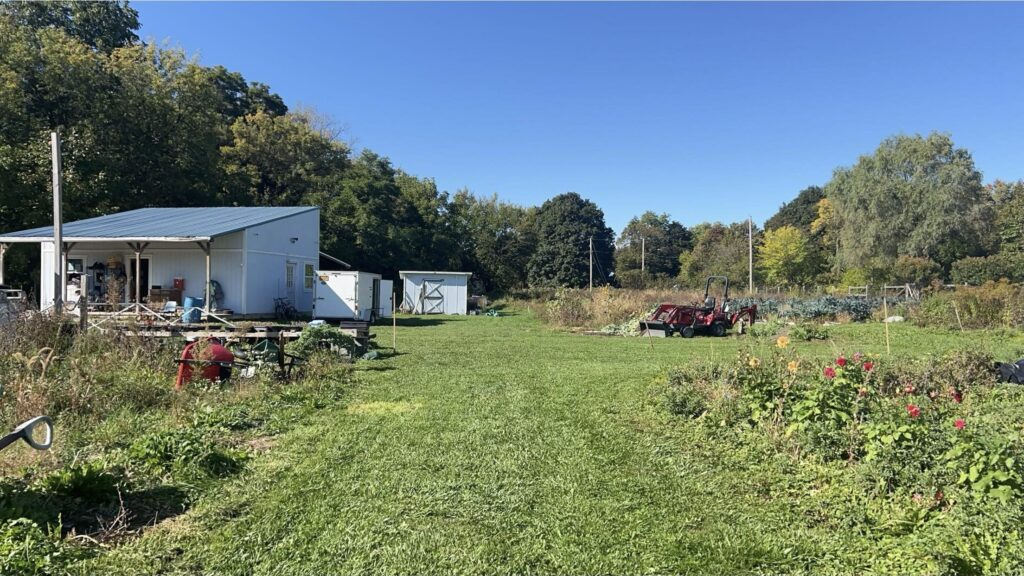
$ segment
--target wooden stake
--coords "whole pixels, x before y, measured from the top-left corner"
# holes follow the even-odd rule
[[[961,317],[959,314],[958,307],[955,301],[953,303],[954,310],[959,327],[962,333],[964,332],[964,328],[962,324]]]
[[[396,306],[394,294],[392,296],[392,309],[393,329],[392,334],[393,338],[393,343],[392,348],[394,352],[397,352],[397,327]]]
[[[884,318],[883,322],[885,326],[885,337],[886,343],[887,355],[891,355],[891,351],[889,329],[887,301],[883,296],[883,310]]]

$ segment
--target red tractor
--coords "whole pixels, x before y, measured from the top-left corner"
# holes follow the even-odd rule
[[[728,278],[721,276],[712,276],[707,279],[703,304],[696,305],[661,304],[648,319],[641,321],[642,334],[646,336],[661,337],[669,337],[675,332],[686,338],[690,338],[699,333],[703,333],[718,337],[723,336],[736,324],[746,318],[749,325],[756,321],[757,306],[753,305],[735,310],[731,309],[728,298]],[[721,302],[717,303],[715,297],[710,295],[711,284],[717,280],[722,281],[724,288]]]

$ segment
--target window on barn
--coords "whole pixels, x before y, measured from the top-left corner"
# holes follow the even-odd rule
[[[305,291],[312,291],[314,287],[314,282],[315,274],[314,265],[310,263],[306,263],[304,266],[304,287]]]

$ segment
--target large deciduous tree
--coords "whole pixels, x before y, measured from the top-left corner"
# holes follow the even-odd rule
[[[761,244],[758,248],[759,265],[769,283],[779,285],[794,285],[803,283],[811,279],[816,271],[813,260],[813,246],[803,231],[792,225],[785,225],[780,227],[766,231]]]
[[[593,243],[594,275],[594,284],[605,283],[608,272],[612,272],[614,232],[605,225],[603,212],[592,202],[584,199],[577,193],[571,192],[552,197],[540,207],[537,216],[538,245],[529,262],[528,277],[530,285],[548,287],[582,287],[589,284],[589,253],[591,239]]]
[[[139,40],[136,32],[140,27],[137,11],[130,7],[126,1],[106,1],[100,2],[65,0],[51,0],[47,2],[30,2],[10,1],[0,3],[0,18],[7,17],[17,25],[33,29],[58,28],[90,47],[103,51],[109,52],[117,48],[135,44]]]
[[[806,233],[810,232],[812,223],[818,216],[818,204],[824,197],[824,191],[819,186],[809,186],[798,193],[797,197],[781,206],[778,212],[766,221],[764,227],[766,231],[788,226],[792,226]]]
[[[465,250],[470,257],[472,269],[487,290],[498,291],[525,287],[527,283],[527,269],[537,243],[536,220],[537,208],[527,208],[501,201],[495,196],[479,198],[461,190],[455,196],[451,208],[454,224],[464,242]]]
[[[733,223],[727,226],[717,222],[700,224],[692,228],[694,249],[680,255],[680,269],[679,278],[682,283],[693,287],[702,286],[707,276],[727,276],[730,282],[739,285],[746,284],[749,268],[748,222]],[[760,241],[761,233],[756,226],[753,230],[753,241],[756,246]],[[759,271],[755,269],[755,282],[760,278]]]
[[[964,149],[955,147],[949,135],[933,133],[926,137],[902,135],[886,139],[873,154],[861,157],[853,167],[838,169],[826,187],[826,194],[833,204],[840,223],[840,256],[845,266],[864,266],[871,258],[883,262],[893,262],[900,256],[927,257],[947,268],[961,257],[982,253],[986,245],[987,223],[991,221],[991,207],[970,153]]]
[[[630,220],[620,235],[617,243],[615,255],[615,275],[623,285],[642,285],[649,279],[653,280],[676,277],[679,271],[679,254],[692,248],[692,238],[689,230],[666,214],[659,214],[649,211]],[[639,276],[642,266],[645,273],[643,279]]]
[[[228,202],[239,205],[287,206],[300,204],[335,183],[349,165],[347,146],[314,129],[308,116],[302,113],[291,113],[279,116],[259,109],[255,113],[239,117],[231,126],[231,144],[221,148],[220,155],[225,177],[225,198]]]
[[[986,187],[994,200],[995,220],[1000,252],[1020,255],[1024,253],[1024,179],[1011,183],[997,181]]]

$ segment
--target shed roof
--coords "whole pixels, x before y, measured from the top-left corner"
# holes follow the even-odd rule
[[[196,241],[207,240],[242,230],[257,225],[318,209],[312,206],[294,207],[220,207],[198,208],[145,208],[66,223],[62,227],[62,239],[66,242],[119,240],[128,241]],[[53,226],[46,226],[0,235],[0,242],[11,243],[43,242],[53,239]]]
[[[472,276],[473,272],[445,271],[400,271],[399,275],[404,278],[407,275],[438,275],[461,276]]]

